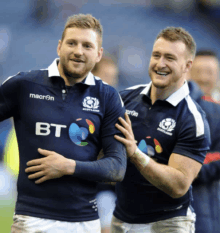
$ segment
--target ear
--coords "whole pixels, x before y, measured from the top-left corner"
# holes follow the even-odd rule
[[[101,60],[103,53],[103,47],[101,47],[98,52],[98,55],[96,59],[96,63],[97,63]]]
[[[187,73],[189,70],[190,72],[190,70],[192,66],[193,61],[191,60],[187,60],[186,67],[185,65],[184,73]]]
[[[62,43],[62,42],[63,41],[59,40],[57,48],[57,53],[59,57],[60,55],[60,51]]]

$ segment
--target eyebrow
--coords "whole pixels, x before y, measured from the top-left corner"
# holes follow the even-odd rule
[[[173,54],[167,53],[165,53],[165,56],[170,56],[176,58],[177,58],[177,56]]]
[[[176,58],[177,58],[177,56],[173,54],[169,53],[165,53],[164,56],[170,56]],[[161,54],[161,52],[157,51],[153,51],[152,54]]]
[[[95,46],[93,45],[95,44],[89,41],[82,41],[81,40],[82,44],[87,44]],[[75,39],[70,38],[65,40],[68,42],[79,42]]]

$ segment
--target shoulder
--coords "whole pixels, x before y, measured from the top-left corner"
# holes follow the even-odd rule
[[[100,91],[105,93],[108,94],[117,94],[117,95],[119,94],[117,90],[112,86],[105,82],[100,78],[98,76],[94,76],[95,86],[99,88]]]
[[[39,78],[49,74],[47,70],[32,70],[28,72],[18,72],[16,75],[10,76],[2,83],[2,85],[12,83],[18,83],[24,81],[31,81],[35,82],[37,78],[39,81]]]
[[[145,88],[148,88],[149,84],[141,84],[139,85],[132,86],[128,88],[127,88],[124,90],[120,91],[120,94],[123,100],[132,99],[142,93],[143,90],[144,92]]]
[[[197,138],[198,137],[204,135],[207,131],[207,121],[205,112],[203,110],[197,102],[195,101],[188,95],[189,96],[186,96],[182,102],[183,103],[179,105],[179,110],[180,114],[179,117],[181,120],[182,128],[188,129],[191,128],[195,133]]]
[[[186,108],[192,113],[196,112],[200,112],[200,113],[204,114],[204,112],[200,105],[189,95],[185,97]]]
[[[112,105],[116,105],[120,103],[120,104],[123,108],[124,104],[118,91],[112,86],[105,82],[100,78],[96,76],[94,76],[95,86],[97,92],[98,90],[99,94],[98,94],[105,103],[108,103]]]
[[[186,98],[187,105],[189,109],[192,114],[196,114],[198,112],[205,118],[207,118],[210,124],[210,122],[211,118],[213,122],[214,118],[216,121],[217,119],[216,124],[218,123],[218,117],[220,114],[220,105],[214,102],[209,102],[201,99],[199,102],[196,101],[190,97]]]

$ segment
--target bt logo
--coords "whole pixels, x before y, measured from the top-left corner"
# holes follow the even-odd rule
[[[60,137],[61,135],[61,129],[63,128],[67,128],[67,126],[66,125],[52,124],[41,122],[37,122],[36,125],[36,135],[46,136],[50,134],[51,133],[50,128],[51,127],[55,127],[55,137]]]
[[[95,131],[95,127],[92,121],[91,121],[87,119],[83,120],[82,118],[78,118],[77,120],[76,118],[76,123],[71,123],[71,124],[68,131],[69,135],[70,138],[72,142],[79,146],[85,146],[89,143],[86,140],[89,134],[93,134]],[[36,127],[35,131],[36,135],[43,136],[47,136],[51,134],[51,128],[54,127],[55,129],[55,137],[61,137],[61,133],[62,129],[64,129],[68,127],[66,125],[54,124],[53,123],[51,124],[43,122],[36,122]]]

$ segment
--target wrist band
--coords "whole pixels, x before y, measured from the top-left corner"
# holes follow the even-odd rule
[[[149,161],[150,161],[150,157],[144,153],[137,147],[137,148],[134,153],[131,157],[131,160],[136,161],[137,164],[138,162],[141,166],[143,168],[148,165]]]

